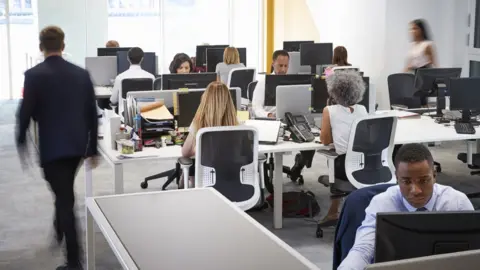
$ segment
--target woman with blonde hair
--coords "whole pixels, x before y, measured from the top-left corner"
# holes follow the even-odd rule
[[[216,69],[216,74],[217,72],[219,79],[220,77],[220,81],[226,84],[228,83],[228,77],[231,70],[235,68],[243,68],[246,66],[242,63],[240,63],[240,56],[237,48],[233,47],[227,47],[224,51],[223,62],[217,64]]]
[[[238,125],[237,114],[230,92],[227,86],[221,82],[216,81],[209,84],[202,96],[200,104],[195,115],[192,123],[189,129],[189,133],[182,148],[182,156],[189,158],[195,156],[196,151],[196,132],[202,128],[222,126],[234,126]],[[192,186],[195,173],[194,165],[190,167],[189,178],[190,186]],[[181,178],[179,188],[182,188],[183,184],[183,177]]]

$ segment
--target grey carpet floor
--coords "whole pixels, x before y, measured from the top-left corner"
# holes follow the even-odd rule
[[[18,158],[14,141],[16,101],[1,101],[0,106],[0,269],[4,270],[53,269],[63,261],[61,252],[51,252],[48,248],[52,233],[51,229],[53,208],[52,196],[42,177],[41,171],[36,166],[26,171],[22,171]],[[301,219],[284,219],[284,228],[280,230],[272,230],[272,211],[268,209],[262,212],[251,213],[254,218],[322,269],[331,269],[334,228],[326,229],[324,238],[320,239],[315,238],[315,224]],[[470,176],[467,167],[456,160],[456,154],[461,151],[465,151],[465,145],[461,143],[445,143],[432,149],[436,160],[442,163],[443,171],[438,178],[439,183],[447,183],[465,188],[477,187],[480,180],[477,176]],[[125,193],[146,192],[140,188],[140,183],[144,177],[172,168],[174,162],[147,162],[143,164],[124,165]],[[316,156],[312,168],[304,170],[305,184],[302,188],[313,191],[316,195],[322,210],[318,218],[322,218],[329,206],[328,189],[318,184],[316,180],[319,175],[327,173],[325,157]],[[97,255],[97,269],[102,270],[122,269],[101,233],[97,233],[96,251]],[[113,194],[113,176],[111,168],[104,162],[93,172],[95,195]],[[76,205],[80,228],[83,233],[84,215],[84,173],[80,168],[76,181]],[[164,180],[152,181],[147,191],[156,191],[161,189]],[[300,189],[297,185],[285,178],[285,191]],[[284,164],[292,164],[294,156],[287,156]],[[35,154],[32,150],[32,156],[35,160]],[[173,185],[169,188],[177,188]],[[252,243],[253,249],[256,243]]]

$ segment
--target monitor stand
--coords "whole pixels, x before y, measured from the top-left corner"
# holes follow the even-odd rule
[[[313,65],[309,66],[311,67],[311,74],[316,74],[316,71],[317,65]]]
[[[429,93],[436,93],[436,110],[435,114],[428,115],[434,118],[443,117],[443,113],[442,111],[446,108],[445,89],[444,87],[440,88],[438,83],[434,83],[433,87],[430,91],[420,90],[416,92],[415,96],[419,96],[421,97],[425,96],[428,100]]]
[[[460,120],[457,122],[464,123],[470,123],[475,126],[476,126],[480,125],[480,122],[475,119],[472,119],[471,117],[472,115],[470,110],[465,109],[463,110],[462,111],[462,116]]]

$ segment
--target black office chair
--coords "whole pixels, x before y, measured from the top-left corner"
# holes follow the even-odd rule
[[[250,83],[249,83],[247,88],[248,94],[248,98],[251,103],[253,97],[253,93],[258,82],[259,81],[254,81]]]
[[[228,87],[231,88],[237,87],[241,89],[241,97],[244,98],[248,98],[248,88],[249,84],[253,82],[255,77],[256,70],[253,68],[235,68],[230,71],[228,79]]]
[[[327,180],[321,177],[319,182],[330,188],[334,198],[343,197],[358,189],[379,184],[392,184],[396,183],[395,171],[393,163],[394,137],[397,119],[391,116],[376,116],[358,119],[353,123],[346,155],[338,155],[335,151],[327,150],[323,150],[317,151],[327,157],[329,167],[335,167],[339,159],[344,159],[345,172],[347,179],[337,178],[334,171],[331,170]],[[323,237],[323,232],[322,228],[334,226],[338,220],[318,224],[316,234],[318,238]]]
[[[162,88],[162,77],[160,76],[161,77],[157,77],[154,82],[153,85],[153,89],[156,90],[161,90]]]
[[[415,75],[410,73],[398,73],[389,75],[387,79],[388,85],[389,94],[390,106],[398,106],[408,108],[420,108],[421,106],[420,98],[415,96],[414,95],[417,90],[414,88]]]

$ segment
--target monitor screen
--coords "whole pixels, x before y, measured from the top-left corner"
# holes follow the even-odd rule
[[[316,65],[328,65],[332,63],[333,53],[333,43],[314,43],[310,44],[309,43],[305,44],[300,44],[300,59],[301,65],[315,66]]]
[[[284,41],[283,44],[283,50],[285,50],[288,52],[299,52],[300,50],[300,45],[303,44],[311,44],[315,42],[313,41]]]
[[[294,75],[267,75],[265,81],[265,95],[264,106],[275,106],[276,100],[276,90],[277,86],[284,85],[310,85],[311,83],[312,75],[308,74],[298,74]]]
[[[475,110],[480,109],[480,77],[475,77],[471,78],[454,78],[450,80],[450,109],[455,110]]]
[[[210,48],[217,48],[224,49],[230,45],[197,45],[196,50],[196,65],[197,67],[201,67],[206,66],[206,50]]]
[[[363,99],[357,104],[363,105],[366,109],[368,113],[369,111],[370,103],[369,96],[370,98],[369,88],[370,84],[369,81],[369,77],[363,77],[363,78],[365,85],[365,91],[363,97]]]
[[[200,89],[205,88],[212,82],[217,80],[217,73],[191,73],[187,74],[166,74],[162,75],[162,90],[174,90],[182,88],[195,89]]]
[[[448,89],[449,80],[452,78],[456,78],[460,77],[462,68],[423,68],[421,69],[417,69],[415,75],[415,79],[414,86],[415,84],[415,89],[420,90],[426,91],[435,90],[438,86],[438,84],[446,84]]]
[[[204,91],[194,91],[190,92],[184,92],[186,93],[178,92],[177,95],[177,110],[178,108],[177,115],[177,123],[178,127],[183,128],[188,128],[192,122],[198,108],[200,104],[202,95],[203,95]],[[236,90],[230,90],[231,95],[233,103],[236,109]]]
[[[375,252],[375,262],[383,262],[456,252],[470,250],[480,249],[480,212],[472,211],[464,212],[426,212],[378,213],[376,223]]]
[[[117,47],[115,48],[97,48],[97,56],[117,56],[117,52],[123,51],[127,52],[132,48],[130,47]]]
[[[141,68],[146,71],[154,75],[158,74],[157,73],[156,69],[157,65],[156,60],[156,54],[152,52],[145,52],[143,61],[141,63]],[[120,51],[118,52],[117,53],[117,74],[123,73],[124,72],[129,69],[130,65],[130,63],[128,59],[128,52],[126,51]]]
[[[321,77],[319,77],[312,80],[311,103],[312,114],[313,113],[322,113],[324,108],[327,106],[327,102],[329,97],[328,91],[326,83],[325,78]]]

